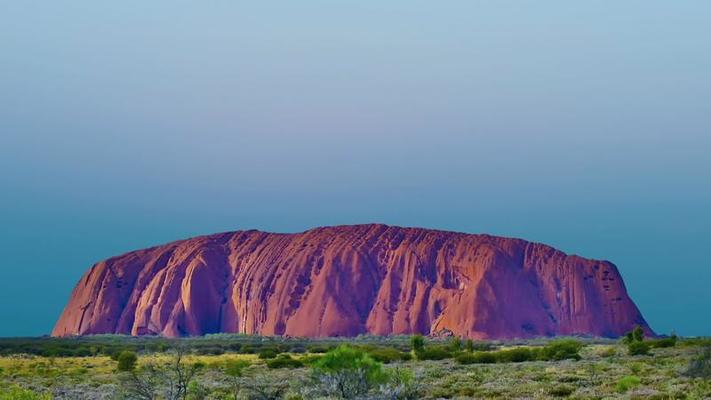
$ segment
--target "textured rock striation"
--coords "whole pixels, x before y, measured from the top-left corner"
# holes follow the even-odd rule
[[[628,294],[617,268],[611,263],[569,255],[548,246],[510,238],[371,224],[365,225],[325,227],[294,234],[240,231],[193,238],[132,252],[97,263],[82,276],[51,335],[58,336],[109,333],[143,335],[185,336],[222,332],[315,337],[336,336],[409,334],[414,333],[433,334],[447,329],[460,336],[482,339],[582,334],[611,337],[619,336],[639,324],[649,331],[649,327]]]

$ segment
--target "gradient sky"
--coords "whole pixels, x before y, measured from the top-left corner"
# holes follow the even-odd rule
[[[318,225],[374,222],[520,237],[549,244],[567,252],[610,260],[619,267],[631,295],[655,331],[711,336],[711,261],[711,3],[707,1],[391,1],[189,2],[185,1],[55,2],[22,0],[0,2],[0,336],[48,334],[80,276],[93,262],[127,251],[195,235],[249,228],[295,233]]]

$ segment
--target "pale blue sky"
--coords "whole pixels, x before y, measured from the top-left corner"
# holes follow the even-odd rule
[[[656,331],[710,336],[711,271],[708,252],[711,247],[711,4],[707,1],[547,1],[360,1],[280,2],[190,1],[60,2],[20,1],[0,3],[0,321],[0,336],[48,334],[79,276],[95,261],[130,250],[195,235],[248,228],[292,232],[320,225],[374,222],[513,236],[544,242],[571,253],[610,260],[619,266],[632,296]]]

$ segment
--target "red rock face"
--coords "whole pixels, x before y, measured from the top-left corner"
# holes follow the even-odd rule
[[[627,293],[620,275],[612,263],[567,255],[548,246],[517,239],[380,225],[361,225],[318,228],[299,234],[279,234],[254,231],[243,231],[199,237],[132,252],[100,262],[87,271],[75,288],[69,302],[51,334],[57,336],[107,333],[178,336],[226,332],[307,337],[433,333],[448,329],[456,335],[479,339],[547,336],[580,334],[612,337],[621,335],[637,325],[650,329]]]

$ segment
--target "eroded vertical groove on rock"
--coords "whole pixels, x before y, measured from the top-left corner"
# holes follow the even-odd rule
[[[381,335],[418,333],[431,334],[443,329],[471,338],[504,338],[580,334],[602,336],[619,336],[638,324],[650,329],[628,294],[617,268],[612,263],[569,255],[548,246],[517,239],[372,224],[318,228],[298,234],[280,234],[255,231],[240,231],[193,238],[113,257],[91,267],[77,285],[52,334],[56,336],[113,333],[139,335],[158,334],[167,336],[198,335],[217,332],[301,336],[349,336],[367,333]]]

